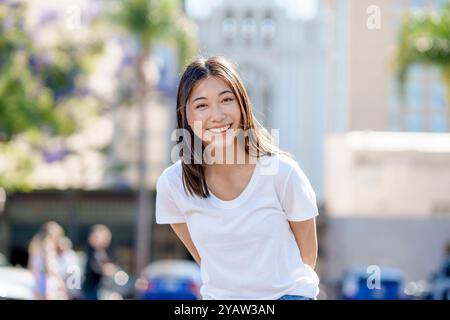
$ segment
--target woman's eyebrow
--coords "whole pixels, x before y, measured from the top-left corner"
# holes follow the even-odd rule
[[[226,93],[233,93],[229,90],[226,90],[222,91],[222,92],[217,95],[220,96]],[[192,103],[198,100],[205,99],[207,98],[205,97],[198,97],[194,99],[191,103]]]
[[[220,93],[217,95],[219,96],[226,93],[233,93],[229,90],[225,90]]]
[[[198,97],[194,99],[191,103],[192,103],[198,100],[202,99],[206,99],[206,97]]]

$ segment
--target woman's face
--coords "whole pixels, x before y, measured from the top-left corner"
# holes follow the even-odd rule
[[[215,147],[228,147],[233,144],[237,131],[240,127],[241,119],[241,111],[236,97],[227,83],[218,77],[211,76],[198,82],[194,87],[188,99],[186,107],[187,120],[189,125],[197,136],[201,138],[205,146],[213,143]]]

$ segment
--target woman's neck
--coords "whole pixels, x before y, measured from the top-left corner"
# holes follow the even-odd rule
[[[209,175],[218,176],[225,176],[236,173],[240,171],[247,166],[256,164],[257,158],[251,156],[241,147],[234,143],[234,153],[232,148],[225,149],[221,152],[214,154],[215,161],[213,161],[205,167],[205,173]]]

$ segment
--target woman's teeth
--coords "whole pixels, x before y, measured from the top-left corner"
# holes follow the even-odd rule
[[[207,129],[213,133],[220,133],[224,132],[230,128],[231,126],[232,125],[228,125],[220,128],[215,128]]]

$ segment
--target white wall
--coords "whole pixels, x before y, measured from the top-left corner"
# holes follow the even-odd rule
[[[450,217],[450,134],[408,133],[373,132],[350,132],[352,133],[330,135],[327,140],[326,163],[326,198],[327,210],[332,217],[356,217],[360,216],[373,217],[424,217],[441,216]]]

